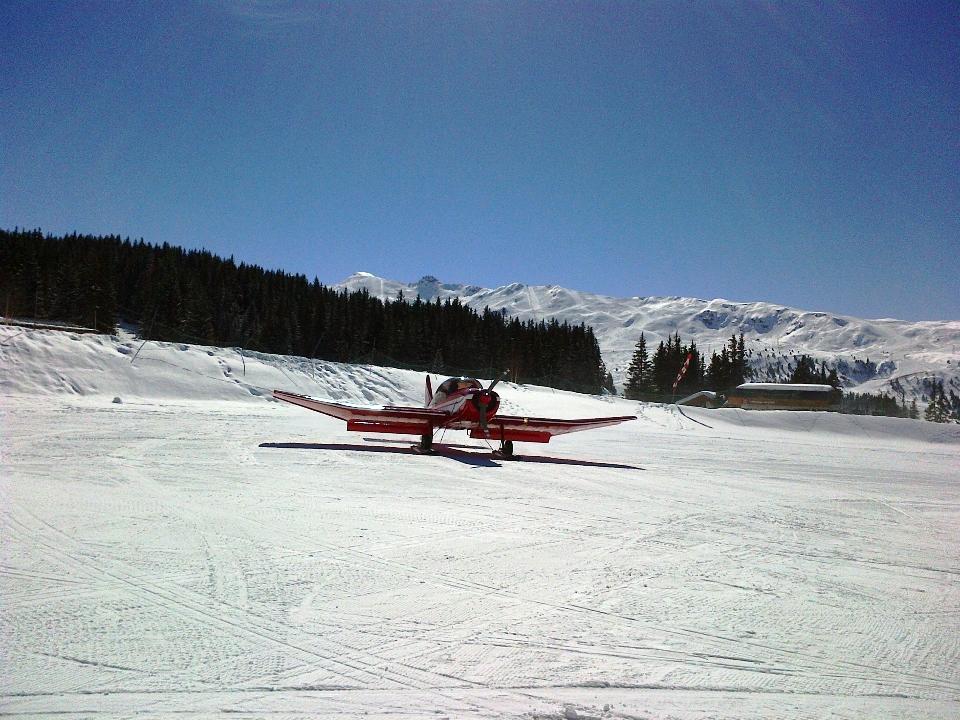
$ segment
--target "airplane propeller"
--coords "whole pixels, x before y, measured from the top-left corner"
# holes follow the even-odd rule
[[[493,380],[489,387],[487,389],[488,392],[493,390],[493,389],[501,380],[505,379],[508,375],[508,371],[504,371],[500,376]]]
[[[483,391],[474,397],[478,411],[478,418],[481,429],[485,432],[488,432],[487,415],[487,409],[492,398],[492,397],[489,393],[492,388],[492,384],[490,388]]]
[[[485,433],[488,432],[487,413],[487,409],[491,400],[493,399],[492,393],[495,386],[509,374],[505,370],[499,377],[493,380],[487,389],[475,396],[475,400],[478,410],[480,427]]]

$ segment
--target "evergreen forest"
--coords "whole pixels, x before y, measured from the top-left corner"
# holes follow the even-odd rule
[[[548,321],[520,321],[487,309],[479,313],[454,299],[443,302],[406,301],[401,297],[385,302],[365,292],[337,291],[307,277],[225,259],[208,252],[122,239],[117,236],[45,235],[39,230],[0,230],[0,308],[5,316],[62,321],[113,333],[118,322],[133,324],[144,339],[239,347],[258,351],[337,361],[404,367],[443,374],[494,377],[506,371],[510,380],[592,393],[612,388],[612,379],[603,364],[594,332],[588,326]]]

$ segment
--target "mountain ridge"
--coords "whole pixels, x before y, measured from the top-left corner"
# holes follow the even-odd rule
[[[503,310],[520,320],[553,318],[592,326],[606,363],[618,387],[623,387],[628,363],[642,331],[650,348],[678,331],[684,342],[694,341],[708,357],[713,350],[719,352],[731,335],[743,333],[758,380],[771,379],[784,372],[791,359],[803,354],[837,367],[846,389],[861,392],[887,392],[908,400],[922,401],[930,379],[942,380],[946,388],[960,389],[960,321],[909,321],[892,318],[865,319],[822,311],[810,311],[765,301],[741,302],[718,298],[710,300],[680,296],[637,296],[621,298],[574,290],[555,285],[528,285],[517,282],[494,288],[458,283],[445,283],[430,274],[410,284],[359,271],[332,287],[353,291],[364,289],[383,300],[394,300],[402,290],[406,300],[442,301],[455,298],[475,309]]]

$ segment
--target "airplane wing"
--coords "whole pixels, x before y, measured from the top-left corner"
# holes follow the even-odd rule
[[[432,432],[432,428],[440,426],[447,417],[447,412],[423,408],[392,406],[377,408],[358,407],[317,400],[306,396],[274,389],[273,396],[277,399],[337,418],[347,421],[347,430],[420,435]]]
[[[637,419],[636,416],[619,416],[583,419],[554,419],[497,415],[490,419],[486,432],[478,425],[469,430],[470,437],[489,439],[547,443],[553,436],[614,425],[624,422]]]

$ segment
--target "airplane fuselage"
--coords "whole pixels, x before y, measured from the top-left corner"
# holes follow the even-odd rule
[[[477,380],[463,378],[451,378],[440,385],[426,406],[430,409],[441,411],[447,415],[441,426],[453,429],[465,429],[476,427],[478,423],[485,426],[497,413],[500,403],[499,395],[492,390],[484,389]]]

